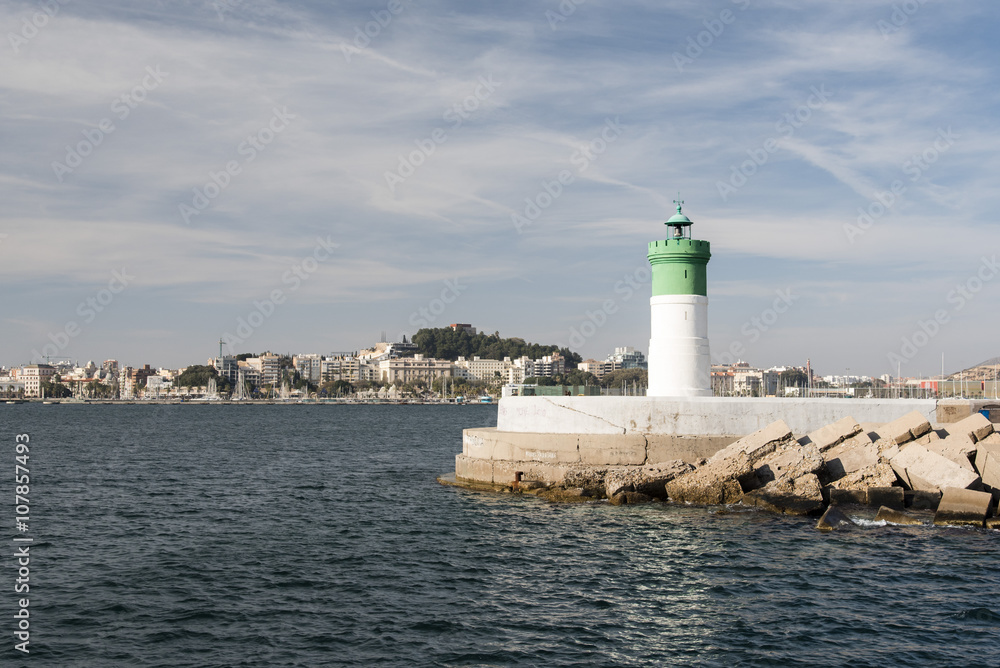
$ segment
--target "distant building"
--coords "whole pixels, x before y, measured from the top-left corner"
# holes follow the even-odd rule
[[[298,371],[302,378],[314,383],[321,382],[322,370],[323,356],[319,354],[301,354],[293,357],[293,368]]]
[[[379,380],[384,383],[401,384],[417,381],[431,382],[435,379],[452,376],[452,364],[449,360],[430,359],[418,354],[413,357],[395,358],[380,361],[378,366]]]
[[[647,369],[647,362],[643,353],[630,346],[625,347],[616,347],[613,354],[606,359],[606,363],[611,363],[613,366],[612,370],[639,368]]]
[[[23,367],[18,375],[18,379],[23,383],[25,397],[41,397],[41,383],[49,382],[56,372],[55,366],[47,364],[31,364]]]
[[[471,336],[476,336],[477,332],[476,328],[469,324],[459,323],[455,323],[448,326],[454,331],[463,330]]]

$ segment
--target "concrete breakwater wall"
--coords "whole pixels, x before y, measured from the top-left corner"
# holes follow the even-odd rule
[[[778,513],[808,515],[830,508],[817,527],[827,531],[851,523],[834,509],[840,503],[879,504],[881,518],[894,523],[921,523],[921,519],[900,514],[905,506],[920,509],[937,509],[934,524],[964,524],[1000,528],[1000,521],[994,516],[1000,493],[1000,437],[987,417],[977,412],[938,429],[917,409],[887,423],[862,425],[850,415],[799,436],[781,419],[731,442],[731,436],[662,434],[576,434],[505,432],[495,429],[466,429],[462,454],[456,456],[456,483],[488,483],[506,491],[533,491],[552,501],[581,501],[606,498],[613,504],[647,503],[654,500],[711,505],[739,503]]]
[[[777,420],[783,420],[794,432],[805,434],[850,415],[861,423],[886,423],[915,410],[932,422],[937,422],[937,401],[933,399],[838,399],[706,397],[504,397],[499,404],[497,430],[501,432],[611,434],[651,434],[701,436],[743,436],[758,430]]]
[[[498,408],[498,427],[494,429],[465,429],[462,452],[456,456],[455,474],[457,479],[499,485],[509,485],[520,471],[524,479],[549,484],[562,484],[579,469],[589,467],[624,467],[650,465],[677,460],[692,464],[710,457],[735,441],[780,420],[801,436],[850,416],[863,425],[885,424],[914,411],[935,425],[966,418],[977,406],[968,401],[939,402],[932,399],[809,399],[618,397],[504,397]]]

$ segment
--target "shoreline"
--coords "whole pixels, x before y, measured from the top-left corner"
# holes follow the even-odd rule
[[[497,407],[497,403],[480,403],[476,402],[458,403],[443,401],[397,400],[359,400],[337,399],[305,400],[287,400],[275,399],[232,401],[228,400],[177,399],[123,400],[99,399],[46,399],[33,398],[29,399],[20,399],[0,400],[0,404],[9,405],[29,404],[52,405],[195,405],[203,406],[220,405],[300,405],[304,406],[315,405],[415,405],[450,406],[462,407],[469,406],[486,406]]]

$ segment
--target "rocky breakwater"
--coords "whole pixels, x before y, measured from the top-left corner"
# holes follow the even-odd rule
[[[898,519],[905,509],[935,510],[934,523],[1000,527],[1000,519],[994,516],[1000,496],[1000,437],[988,419],[978,413],[937,431],[919,412],[912,412],[890,423],[864,428],[850,416],[797,439],[785,422],[778,421],[727,446],[709,458],[692,465],[679,460],[638,466],[600,467],[570,466],[560,485],[538,485],[528,491],[559,501],[608,498],[613,504],[646,503],[654,500],[703,505],[741,504],[772,512],[796,515],[819,515],[829,508],[851,504],[884,507],[883,517]],[[829,528],[844,525],[835,511]]]

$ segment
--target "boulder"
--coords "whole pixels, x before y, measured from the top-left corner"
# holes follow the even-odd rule
[[[554,503],[582,503],[595,500],[586,488],[579,487],[569,488],[559,486],[555,486],[539,490],[536,495]]]
[[[836,505],[830,505],[818,521],[816,527],[820,532],[829,532],[841,528],[855,526],[855,523]]]
[[[746,493],[743,497],[741,503],[777,513],[793,515],[805,515],[818,514],[823,508],[822,490],[818,477],[811,472],[793,480],[782,478],[771,481],[763,487]]]
[[[928,420],[918,411],[912,411],[906,415],[882,426],[876,430],[880,438],[887,438],[899,445],[920,437],[931,430],[931,426]]]
[[[610,498],[610,503],[615,506],[626,505],[634,505],[651,503],[654,499],[649,495],[638,492],[619,492]]]
[[[762,459],[776,450],[779,444],[793,443],[791,431],[783,421],[778,421],[737,441],[718,452],[702,466],[675,478],[665,484],[669,500],[680,503],[713,504],[735,503],[740,500],[745,490],[751,488],[756,480],[753,472]],[[746,481],[746,488],[740,481]]]
[[[654,465],[648,465],[633,467],[619,467],[609,469],[604,478],[604,488],[606,496],[610,498],[621,492],[640,492],[655,498],[663,499],[667,498],[666,483],[689,471],[694,470],[692,466],[680,460],[674,460]]]
[[[910,444],[889,460],[892,468],[909,488],[930,491],[942,490],[947,487],[956,487],[962,489],[979,489],[982,483],[979,476],[937,453],[932,452],[925,447],[917,444]]]
[[[862,432],[861,426],[851,417],[846,417],[836,422],[828,425],[810,433],[798,441],[803,445],[810,444],[815,446],[821,453]]]
[[[901,511],[884,506],[881,506],[875,517],[875,521],[884,521],[891,524],[902,525],[922,525],[924,522],[918,518]]]
[[[966,418],[947,426],[947,431],[949,435],[957,435],[966,437],[975,442],[982,440],[995,431],[989,419],[976,411]]]
[[[985,520],[989,516],[992,503],[992,495],[986,492],[977,491],[964,488],[946,487],[943,491],[942,498],[934,518],[934,525],[957,525],[984,526]]]
[[[574,488],[579,487],[585,489],[592,496],[602,497],[605,486],[605,478],[609,469],[602,467],[578,466],[569,468],[566,472],[564,479],[564,483],[567,488]]]

